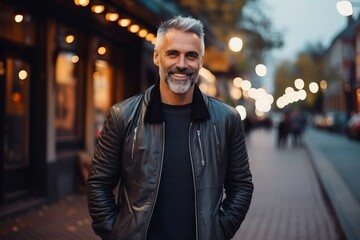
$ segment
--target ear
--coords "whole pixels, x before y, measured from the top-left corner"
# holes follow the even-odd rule
[[[153,61],[156,66],[159,66],[159,60],[160,62],[159,57],[159,53],[155,50],[154,49],[153,56]]]

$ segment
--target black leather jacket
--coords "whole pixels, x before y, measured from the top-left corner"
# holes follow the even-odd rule
[[[88,203],[90,215],[93,219],[93,229],[102,239],[131,240],[141,240],[145,239],[157,196],[161,174],[164,148],[165,125],[162,120],[162,114],[159,88],[157,83],[144,92],[112,106],[104,126],[96,148],[88,180]],[[244,133],[240,116],[235,109],[226,105],[217,99],[209,97],[200,92],[196,84],[192,105],[192,120],[189,130],[189,145],[192,164],[195,194],[196,228],[198,240],[217,240],[230,239],[238,229],[248,210],[253,192],[252,176],[250,171]],[[116,203],[113,193],[118,183]]]

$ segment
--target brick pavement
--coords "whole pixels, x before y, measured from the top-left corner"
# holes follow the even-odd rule
[[[88,213],[86,202],[86,197],[83,195],[71,195],[49,205],[44,205],[40,207],[32,209],[16,216],[10,216],[0,221],[0,239],[3,240],[99,240],[100,238],[96,237],[91,228],[91,220]]]
[[[253,173],[255,187],[253,200],[248,215],[233,240],[289,240],[294,239],[325,240],[342,239],[340,232],[329,206],[324,198],[315,173],[304,148],[298,148],[276,149],[275,144],[275,132],[260,129],[252,132],[248,140],[248,144],[251,168]],[[86,198],[82,195],[71,195],[52,204],[30,210],[17,216],[10,216],[5,219],[0,220],[0,240],[98,240],[91,230],[91,221],[87,211]]]
[[[298,148],[288,147],[283,149],[279,149],[275,146],[276,136],[274,130],[269,131],[262,129],[258,129],[251,133],[248,139],[248,146],[250,159],[251,169],[253,173],[254,187],[254,196],[247,216],[240,229],[233,239],[236,240],[287,240],[296,239],[323,240],[342,239],[340,232],[333,213],[329,208],[328,204],[322,193],[319,183],[308,156],[305,148]]]

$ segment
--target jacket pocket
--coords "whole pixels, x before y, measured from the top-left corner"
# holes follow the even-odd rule
[[[126,239],[128,239],[129,236],[133,230],[134,224],[133,226],[134,216],[134,212],[132,211],[131,204],[129,201],[128,195],[126,190],[124,187],[123,191],[122,200],[118,205],[119,209],[119,212],[116,220],[113,226],[113,231],[111,235],[111,240]]]
[[[214,240],[225,240],[223,231],[220,223],[219,216],[218,214],[212,214],[209,212],[204,212],[200,214],[199,225],[200,223],[199,230],[199,239]]]
[[[219,215],[218,213],[213,215],[213,222],[216,235],[216,240],[225,240],[225,235],[223,230],[222,227],[221,223],[220,222]]]
[[[133,214],[134,216],[134,212],[132,211],[131,204],[129,199],[128,194],[126,190],[126,188],[124,188],[124,194],[128,209],[132,216]]]

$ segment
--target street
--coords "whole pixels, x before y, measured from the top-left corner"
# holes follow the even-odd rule
[[[359,239],[356,230],[351,226],[360,222],[350,223],[348,221],[357,221],[358,215],[336,209],[331,201],[333,193],[326,193],[333,190],[323,185],[319,171],[323,173],[327,171],[318,167],[327,167],[322,163],[316,165],[316,161],[328,158],[327,162],[332,163],[337,174],[344,180],[347,190],[337,189],[336,192],[351,192],[343,196],[351,198],[340,201],[344,204],[352,201],[352,211],[356,213],[359,202],[359,172],[360,162],[357,158],[360,154],[360,143],[348,139],[344,136],[309,128],[305,135],[305,147],[288,147],[279,149],[276,145],[276,130],[259,128],[252,131],[247,140],[251,167],[255,187],[253,200],[246,218],[233,240],[317,239]],[[0,239],[5,240],[11,239],[28,240],[47,240],[98,239],[91,230],[91,221],[88,215],[86,205],[86,199],[84,195],[72,195],[51,204],[39,207],[16,216],[10,216],[0,220]],[[339,213],[349,215],[340,217],[349,223],[345,225],[339,217]],[[320,159],[313,159],[316,155]],[[345,185],[337,184],[336,187]],[[337,175],[332,173],[330,177]],[[328,179],[329,184],[333,181]]]

